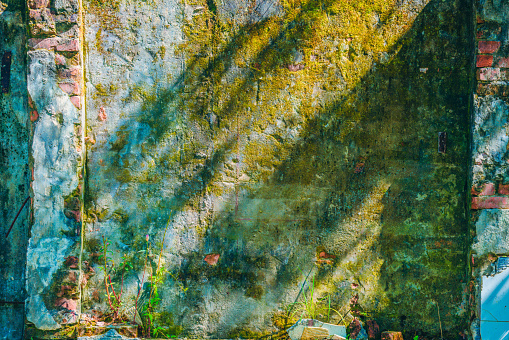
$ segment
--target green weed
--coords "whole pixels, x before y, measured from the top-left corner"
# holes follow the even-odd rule
[[[102,236],[103,243],[101,247],[101,253],[99,256],[99,260],[103,260],[104,282],[106,290],[106,295],[110,309],[112,313],[111,317],[113,322],[119,320],[119,311],[122,305],[122,297],[124,285],[124,277],[125,273],[134,268],[125,253],[122,257],[119,266],[116,268],[114,260],[109,256],[113,253],[108,248],[109,243],[106,238]],[[110,275],[118,274],[119,271],[121,276],[121,281],[116,291]]]
[[[313,275],[311,283],[309,286],[308,292],[304,291],[304,290],[309,279],[306,278],[302,286],[303,296],[302,300],[291,304],[287,310],[290,318],[298,317],[299,319],[306,318],[314,319],[326,322],[330,322],[332,314],[335,313],[341,317],[341,313],[332,307],[330,294],[320,298],[315,296],[315,279]],[[344,315],[340,321],[343,321]]]

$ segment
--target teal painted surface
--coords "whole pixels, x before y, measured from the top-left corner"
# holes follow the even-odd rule
[[[24,17],[24,6],[11,2],[3,13],[0,13],[0,59],[6,51],[12,53],[10,76],[10,86],[7,93],[0,93],[0,226],[0,301],[24,302],[25,296],[25,272],[26,250],[30,225],[29,219],[30,203],[24,208],[13,227],[7,239],[6,234],[18,211],[30,193],[29,154],[30,124],[27,107],[28,97],[26,87],[26,64],[25,59],[26,29]],[[23,334],[24,312],[23,304],[2,304],[0,306],[0,339],[22,339]]]

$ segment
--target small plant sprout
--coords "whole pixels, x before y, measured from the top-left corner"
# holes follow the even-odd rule
[[[329,322],[331,317],[331,312],[336,313],[339,317],[342,314],[332,307],[330,295],[320,298],[315,297],[315,280],[314,276],[309,287],[309,293],[303,292],[303,301],[296,302],[290,305],[289,312],[293,309],[295,310],[290,315],[290,319],[295,317],[302,318],[321,319],[322,321]],[[308,281],[308,280],[307,277],[302,286],[303,291]],[[343,317],[340,322],[345,318]]]
[[[155,337],[159,335],[169,336],[162,327],[153,327],[154,319],[154,313],[155,309],[159,304],[161,300],[158,290],[158,286],[163,283],[163,281],[165,274],[169,274],[177,283],[180,289],[184,292],[187,290],[182,283],[180,283],[176,276],[168,271],[164,268],[161,268],[161,261],[165,242],[165,238],[173,215],[170,214],[165,228],[160,246],[158,260],[156,270],[150,277],[150,288],[151,286],[149,297],[147,304],[143,308],[143,314],[147,319],[146,325],[144,325],[144,331],[145,335]],[[146,235],[147,245],[147,253],[148,255],[149,239],[149,235]],[[145,261],[147,263],[147,257]]]
[[[108,303],[111,311],[112,311],[112,320],[113,322],[119,319],[119,311],[122,305],[122,297],[124,285],[124,279],[125,273],[134,267],[125,253],[121,258],[121,262],[118,269],[115,269],[115,261],[109,256],[113,253],[108,249],[109,243],[104,235],[102,236],[103,244],[101,248],[101,255],[98,257],[103,260],[104,281]],[[116,291],[110,275],[116,273],[120,269],[121,280],[119,288]],[[112,268],[109,271],[108,267]]]
[[[146,268],[148,258],[149,250],[149,235],[147,234],[145,238],[146,240],[146,244],[144,265],[141,283],[139,284],[138,288],[138,292],[135,301],[135,307],[133,316],[133,320],[137,319],[136,318],[136,313],[138,309],[138,303],[140,296],[141,291],[142,291],[145,278]]]

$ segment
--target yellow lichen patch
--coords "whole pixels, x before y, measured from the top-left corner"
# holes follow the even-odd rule
[[[278,153],[279,149],[277,146],[277,141],[273,140],[268,140],[260,141],[256,140],[250,142],[246,145],[243,153],[246,165],[245,171],[252,177],[256,178],[258,180],[263,180],[268,178],[274,171],[281,161],[280,156]]]

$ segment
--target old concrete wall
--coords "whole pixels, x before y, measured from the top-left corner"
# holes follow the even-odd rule
[[[25,287],[25,267],[26,251],[29,229],[29,205],[24,207],[7,238],[7,233],[19,210],[30,193],[29,156],[30,123],[27,111],[28,97],[26,83],[26,65],[25,61],[26,51],[26,21],[24,4],[17,1],[5,1],[0,3],[0,60],[2,64],[0,78],[0,223],[1,227],[0,242],[0,339],[21,339],[23,335]]]
[[[314,277],[316,296],[330,296],[333,307],[363,320],[374,319],[382,329],[402,329],[406,336],[438,337],[442,329],[446,338],[455,338],[468,327],[466,283],[467,228],[466,199],[471,71],[471,3],[465,0],[443,1],[269,1],[235,2],[204,0],[111,1],[89,0],[84,2],[88,156],[85,193],[83,266],[87,283],[83,291],[83,314],[90,320],[133,319],[137,307],[147,329],[147,306],[152,311],[153,325],[163,327],[168,335],[217,337],[251,337],[276,331],[292,321],[292,302],[301,302]],[[438,152],[438,133],[446,132],[445,152]],[[111,286],[118,292],[122,289],[121,306],[116,305]],[[161,301],[153,301],[155,286]]]

